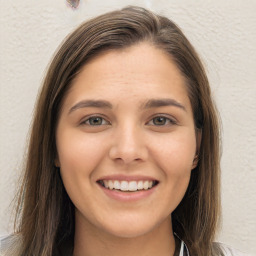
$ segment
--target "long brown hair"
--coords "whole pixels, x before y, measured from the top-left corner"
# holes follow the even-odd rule
[[[199,159],[198,165],[192,172],[190,183],[184,198],[172,214],[173,228],[178,235],[187,245],[191,255],[204,256],[212,256],[221,252],[213,243],[218,225],[220,213],[220,191],[219,126],[215,107],[212,98],[208,80],[202,64],[195,50],[179,28],[170,20],[139,7],[129,7],[102,15],[88,21],[83,24],[67,37],[54,56],[50,65],[37,101],[31,133],[23,183],[20,194],[17,215],[17,231],[22,237],[21,255],[51,256],[54,248],[64,241],[73,239],[74,233],[74,207],[65,190],[58,170],[53,163],[56,157],[55,133],[62,102],[74,79],[81,69],[90,59],[107,50],[124,48],[145,41],[162,50],[171,57],[185,78],[188,93],[193,111],[195,126],[201,133],[201,145],[198,153]]]

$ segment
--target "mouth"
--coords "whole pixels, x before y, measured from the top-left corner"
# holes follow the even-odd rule
[[[97,182],[98,184],[106,189],[111,190],[113,190],[125,192],[133,192],[150,190],[154,187],[159,183],[157,180],[143,180],[135,181],[117,180],[98,180]]]

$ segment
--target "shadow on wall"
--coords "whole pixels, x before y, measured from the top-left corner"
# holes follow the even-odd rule
[[[66,1],[69,6],[75,9],[76,8],[79,6],[80,0],[68,0]]]

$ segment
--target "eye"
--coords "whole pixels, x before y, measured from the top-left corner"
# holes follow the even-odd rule
[[[157,116],[155,117],[148,122],[148,125],[160,126],[164,126],[176,124],[176,123],[173,119],[165,117],[166,116]]]
[[[82,122],[83,125],[96,126],[105,125],[109,125],[110,123],[103,118],[99,116],[95,116],[91,117]]]

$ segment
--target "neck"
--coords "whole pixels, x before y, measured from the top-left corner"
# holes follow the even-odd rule
[[[175,250],[175,241],[174,236],[172,230],[171,218],[172,217],[168,218],[158,226],[149,232],[145,234],[136,237],[128,238],[118,237],[110,234],[103,231],[98,231],[91,225],[87,223],[86,228],[84,228],[82,223],[76,223],[76,228],[74,242],[74,256],[95,256],[93,255],[115,256],[119,255],[126,256],[130,255],[151,256],[155,255],[168,256],[173,255]]]

